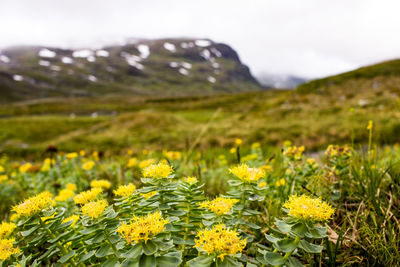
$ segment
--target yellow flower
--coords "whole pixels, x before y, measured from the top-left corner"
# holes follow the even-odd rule
[[[231,155],[232,154],[235,154],[237,150],[237,148],[236,147],[232,147],[230,150]]]
[[[241,140],[243,139],[237,138],[235,140],[235,144],[239,146],[240,145],[241,145],[243,141]]]
[[[147,216],[136,217],[135,215],[129,224],[124,223],[118,228],[117,232],[121,234],[121,236],[125,239],[128,244],[137,243],[141,241],[147,242],[148,240],[152,238],[165,229],[165,225],[169,222],[167,219],[163,219],[160,212],[156,212],[147,215]]]
[[[258,185],[259,188],[263,188],[266,187],[267,183],[265,182],[260,182]]]
[[[107,180],[93,180],[92,182],[91,180],[90,186],[93,188],[100,188],[109,189],[111,187],[111,183]]]
[[[20,252],[19,248],[15,248],[14,249],[13,244],[15,241],[14,239],[0,239],[0,260],[4,260],[3,261],[7,259],[12,255],[17,254]]]
[[[240,202],[236,199],[234,199],[219,197],[218,197],[211,201],[205,201],[201,203],[200,202],[200,207],[209,209],[210,210],[216,214],[219,215],[227,214],[231,209],[234,205],[235,203]]]
[[[17,226],[13,223],[2,222],[0,225],[0,239],[3,239],[8,237],[13,231],[16,227]]]
[[[349,156],[351,155],[351,151],[349,147],[347,146],[329,145],[326,150],[325,153],[328,157],[332,157],[333,158],[343,156]]]
[[[139,194],[142,196],[146,199],[148,199],[152,197],[157,194],[157,191],[151,191],[151,192],[143,194]]]
[[[64,223],[72,221],[72,224],[69,226],[74,227],[77,222],[79,219],[79,215],[70,215],[72,216],[66,218],[61,222]]]
[[[299,219],[305,219],[315,221],[322,221],[330,219],[334,213],[334,209],[327,203],[323,201],[319,198],[311,198],[305,195],[300,196],[292,195],[286,203],[285,203],[283,207],[288,210],[289,215]]]
[[[147,167],[150,166],[150,165],[155,163],[155,159],[149,158],[151,159],[144,160],[139,163],[139,168],[142,169]]]
[[[5,171],[4,167],[0,165],[0,172],[4,172]]]
[[[308,165],[313,166],[317,164],[314,158],[308,158],[306,161],[306,162]]]
[[[290,147],[292,144],[293,143],[289,140],[285,140],[283,143],[283,147]]]
[[[247,166],[249,165],[243,164],[242,164],[230,169],[230,172],[240,179],[245,182],[252,183],[250,182],[256,181],[263,177],[265,174],[263,170],[258,168],[251,168]]]
[[[196,177],[186,177],[184,180],[186,183],[193,184],[197,183],[197,181],[198,181]]]
[[[272,166],[270,165],[264,165],[260,167],[260,168],[266,172],[268,172],[272,171]]]
[[[162,163],[158,163],[160,164],[153,164],[143,169],[143,176],[146,178],[168,178],[168,177],[173,171],[172,167],[170,165]]]
[[[260,147],[261,146],[260,143],[256,142],[252,144],[251,147],[252,149],[256,149]]]
[[[51,167],[49,166],[51,165],[45,164],[43,165],[42,166],[40,170],[43,172],[46,172],[50,170]]]
[[[278,180],[275,184],[277,187],[282,186],[284,186],[286,184],[286,180],[282,178],[283,179]]]
[[[195,247],[200,249],[210,254],[216,253],[223,262],[224,257],[228,255],[235,255],[240,252],[245,248],[246,244],[246,240],[241,240],[238,234],[235,230],[229,230],[226,226],[222,224],[218,224],[212,227],[214,228],[207,230],[200,230],[196,236],[198,238],[195,240],[196,244]]]
[[[142,152],[143,155],[147,155],[150,154],[150,151],[146,149],[143,149]]]
[[[296,160],[300,160],[305,149],[305,147],[303,146],[298,147],[294,146],[289,146],[291,147],[287,147],[285,151],[282,153],[285,155]]]
[[[90,190],[82,192],[74,197],[74,202],[77,204],[85,204],[96,199],[98,195],[102,192],[102,189],[98,187],[94,188],[93,188]]]
[[[59,193],[55,198],[56,201],[61,202],[67,201],[67,200],[71,198],[75,195],[73,190],[68,189],[64,189],[59,192]]]
[[[130,183],[127,185],[123,185],[119,186],[117,190],[114,190],[114,193],[116,196],[125,197],[132,195],[135,192],[136,188],[134,184]]]
[[[255,160],[259,157],[258,156],[257,154],[249,154],[245,156],[242,158],[243,163],[244,162],[251,161],[251,160]]]
[[[370,119],[367,126],[367,130],[372,130],[373,126],[373,121],[371,120]]]
[[[48,207],[53,204],[53,200],[52,199],[53,195],[49,192],[45,191],[43,192],[27,199],[22,203],[13,207],[12,211],[16,212],[19,215],[30,216],[35,214]]]
[[[12,215],[11,213],[10,220],[11,221],[15,221],[19,218],[19,214],[15,213],[13,213]]]
[[[135,158],[130,158],[127,164],[128,169],[129,168],[133,167],[137,165],[137,158],[133,157]]]
[[[80,150],[79,155],[82,157],[84,157],[86,153],[84,150]]]
[[[46,158],[44,161],[45,166],[46,165],[50,165],[50,166],[55,164],[55,160],[50,158]]]
[[[99,153],[96,151],[95,150],[92,154],[92,158],[93,157],[95,161],[99,161]]]
[[[74,159],[74,158],[78,157],[78,153],[74,152],[70,153],[69,152],[66,156],[66,158],[70,160],[70,159]]]
[[[89,171],[90,170],[95,166],[95,162],[93,161],[89,161],[85,162],[82,166],[82,169]]]
[[[164,156],[171,160],[179,160],[181,157],[181,152],[177,151],[163,151]]]
[[[28,170],[32,167],[32,164],[30,163],[25,163],[25,164],[20,166],[19,169],[19,170],[21,173],[25,173],[29,171]]]
[[[134,153],[132,149],[129,149],[128,151],[128,155],[133,155],[133,153]]]
[[[7,175],[0,175],[0,183],[5,181],[9,178],[8,177]]]
[[[77,190],[77,186],[75,184],[71,183],[70,183],[66,185],[66,189],[73,191]]]
[[[84,204],[81,209],[83,214],[88,216],[92,218],[96,218],[100,216],[108,205],[107,201],[103,200],[97,200],[99,201],[95,201]]]

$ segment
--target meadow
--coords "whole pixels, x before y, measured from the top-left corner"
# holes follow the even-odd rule
[[[67,153],[58,151],[56,147],[48,147],[45,160],[18,160],[3,155],[0,162],[1,197],[0,256],[3,266],[256,266],[372,266],[381,265],[396,266],[400,261],[399,232],[400,147],[396,146],[377,146],[374,137],[375,127],[371,121],[362,127],[368,138],[367,146],[330,145],[318,154],[307,153],[308,148],[284,141],[282,147],[272,148],[256,142],[248,145],[237,137],[228,148],[200,150],[196,148],[181,151],[141,149],[129,149],[122,153],[110,156],[91,150],[79,150]]]

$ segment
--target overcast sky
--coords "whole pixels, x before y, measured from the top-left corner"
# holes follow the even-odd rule
[[[129,37],[157,38],[162,37],[187,37],[210,38],[215,41],[227,43],[237,50],[243,62],[249,66],[253,73],[290,74],[310,78],[320,77],[353,69],[363,65],[400,57],[400,0],[167,0],[0,0],[0,47],[24,44],[35,44],[68,47],[78,47],[95,46],[118,42]]]

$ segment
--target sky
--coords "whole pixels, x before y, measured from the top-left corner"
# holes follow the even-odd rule
[[[294,75],[310,79],[331,75],[350,70],[365,65],[400,57],[400,0],[209,0],[45,0],[0,0],[0,48],[15,45],[44,45],[68,48],[97,47],[122,42],[131,37],[144,38],[182,37],[206,38],[229,44],[238,52],[242,61],[249,66],[253,74]]]

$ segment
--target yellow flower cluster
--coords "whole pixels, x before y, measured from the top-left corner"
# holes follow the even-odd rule
[[[8,176],[4,174],[5,175],[0,175],[0,183],[6,181],[8,178]]]
[[[70,159],[74,159],[74,158],[78,157],[78,153],[74,152],[70,153],[69,152],[66,156],[66,158],[70,160]]]
[[[226,255],[235,255],[240,252],[245,248],[246,244],[246,240],[240,239],[237,232],[233,230],[229,230],[226,226],[222,224],[218,224],[209,230],[203,230],[198,232],[195,247],[196,247],[210,254],[215,253],[222,261]]]
[[[280,179],[278,181],[277,180],[275,184],[277,187],[284,186],[286,184],[286,180],[282,178]]]
[[[329,156],[327,157],[332,157],[349,156],[351,155],[351,151],[349,147],[348,146],[330,145],[329,145],[325,152],[325,155]]]
[[[168,178],[168,177],[173,171],[172,167],[169,165],[164,163],[161,163],[157,164],[153,164],[143,169],[143,177],[148,178]]]
[[[74,197],[74,202],[77,204],[85,204],[96,199],[98,195],[102,192],[102,189],[98,187],[94,188],[93,188],[90,190],[82,192]]]
[[[201,203],[200,202],[200,207],[205,208],[210,210],[214,213],[218,215],[220,215],[227,214],[231,209],[234,205],[235,203],[240,202],[236,199],[233,199],[220,197],[218,197],[211,201],[205,201]]]
[[[193,184],[197,183],[197,181],[198,181],[196,177],[186,177],[185,179],[184,177],[184,182],[185,182],[192,185]]]
[[[370,119],[367,126],[367,130],[372,130],[373,126],[373,121],[371,120]]]
[[[0,225],[0,239],[3,239],[8,237],[13,231],[16,227],[17,226],[13,223],[2,222]]]
[[[81,209],[83,214],[88,216],[92,218],[96,218],[100,216],[108,205],[107,201],[103,200],[97,200],[99,201],[95,201],[84,204]]]
[[[334,213],[334,209],[327,203],[318,198],[311,198],[305,195],[300,196],[292,195],[286,203],[282,206],[287,209],[289,214],[294,217],[299,219],[303,219],[315,221],[324,221],[330,219]]]
[[[14,249],[13,244],[15,241],[14,239],[0,239],[0,260],[4,260],[8,259],[11,255],[16,254],[17,254],[20,252],[19,248],[15,248]]]
[[[114,195],[122,197],[126,197],[131,195],[135,192],[136,188],[134,184],[130,183],[127,185],[122,185],[117,188],[117,190],[114,190]]]
[[[128,169],[129,168],[133,167],[137,165],[137,158],[133,157],[135,158],[130,158],[127,164]]]
[[[0,165],[0,173],[5,171],[4,167]]]
[[[74,227],[77,222],[79,219],[79,215],[71,215],[71,216],[66,218],[61,222],[64,223],[68,222],[73,221],[71,225],[69,226]]]
[[[74,196],[74,191],[67,188],[62,190],[61,190],[57,196],[56,195],[55,199],[57,202],[62,202],[66,201]]]
[[[179,160],[181,157],[181,152],[177,151],[163,151],[163,155],[167,158],[171,160]]]
[[[142,169],[147,167],[150,166],[150,165],[155,163],[155,159],[149,158],[151,159],[144,160],[139,163],[139,168]]]
[[[289,146],[284,152],[283,154],[287,156],[296,160],[300,160],[305,149],[305,147],[303,146],[298,147],[294,146]]]
[[[27,199],[22,203],[12,208],[13,211],[20,215],[30,216],[39,212],[43,209],[53,204],[53,200],[52,199],[53,195],[49,192],[45,191],[35,196],[31,197]]]
[[[25,163],[25,164],[20,166],[19,169],[19,170],[21,173],[25,173],[29,171],[32,167],[32,164],[28,162],[29,163]]]
[[[111,187],[111,183],[107,180],[93,180],[92,182],[91,180],[90,186],[93,188],[100,188],[109,189]]]
[[[259,188],[263,188],[266,187],[267,183],[265,182],[260,182],[258,185]]]
[[[86,161],[86,162],[82,164],[82,169],[89,171],[90,170],[95,166],[95,162],[93,161]]]
[[[129,224],[124,223],[118,228],[117,232],[121,234],[128,244],[136,243],[143,240],[146,244],[149,239],[150,239],[158,234],[164,230],[165,226],[169,221],[166,219],[162,218],[161,213],[157,212],[146,215],[148,216],[135,217],[135,215]]]
[[[262,169],[258,168],[251,168],[247,165],[246,164],[242,164],[240,165],[235,167],[231,169],[230,168],[230,172],[243,181],[246,182],[250,183],[254,181],[257,181],[265,175],[264,171]]]

